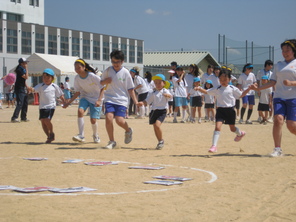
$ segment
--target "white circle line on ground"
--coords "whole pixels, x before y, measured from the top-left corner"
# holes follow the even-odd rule
[[[140,193],[158,192],[162,192],[181,188],[185,188],[181,186],[178,187],[175,187],[163,189],[148,190],[144,190],[125,192],[114,192],[106,193],[108,192],[90,193],[84,192],[78,193],[52,193],[48,194],[36,193],[0,193],[0,196],[71,196],[90,195],[96,195],[100,196],[107,195],[119,195],[123,194]],[[215,182],[218,178],[215,173],[205,170],[197,168],[185,167],[181,166],[178,168],[193,170],[203,172],[209,174],[212,178],[204,183],[211,183]],[[159,165],[164,166],[175,167],[174,165],[158,164],[153,163],[145,165]],[[142,164],[140,163],[136,163],[121,161],[113,161],[115,162],[129,164]],[[196,183],[198,184],[193,184],[196,185],[201,183]]]

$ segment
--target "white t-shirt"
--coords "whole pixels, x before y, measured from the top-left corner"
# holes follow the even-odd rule
[[[176,81],[180,80],[176,77],[172,77],[172,81],[174,86],[174,92],[175,92],[174,96],[177,97],[187,97],[187,91],[186,87],[188,86],[186,81],[185,79],[179,82],[179,83]]]
[[[194,90],[193,88],[189,91],[190,97],[195,97],[204,95],[203,94],[203,93],[197,90]]]
[[[205,104],[214,104],[215,100],[215,97],[213,95],[205,94],[204,95],[204,100]]]
[[[65,82],[64,85],[64,89],[70,90],[70,83],[69,82]]]
[[[106,79],[106,78],[110,77],[112,78],[112,82],[110,84],[106,85],[106,89],[104,94],[105,100],[103,101],[110,103],[123,106],[128,107],[129,102],[129,98],[130,96],[128,90],[133,89],[134,87],[133,81],[131,76],[129,72],[126,68],[122,67],[117,73],[111,65],[110,67],[105,70],[102,75],[102,80]]]
[[[147,93],[148,91],[147,83],[146,82],[141,76],[137,75],[135,75],[134,82],[135,88],[140,85],[141,85],[141,87],[135,90],[138,94],[140,94]]]
[[[244,91],[251,85],[255,83],[256,83],[256,78],[254,74],[253,73],[249,73],[247,76],[245,73],[243,73],[239,76],[238,80],[238,84],[241,84],[242,91]],[[255,91],[254,90],[250,90],[247,94],[248,95],[255,95]]]
[[[220,86],[216,88],[212,88],[208,90],[207,91],[208,94],[216,97],[217,103],[217,107],[234,107],[235,105],[235,100],[239,98],[240,97],[242,93],[238,88],[231,85],[229,85],[225,87],[224,86]]]
[[[269,104],[270,102],[270,95],[272,95],[272,89],[271,87],[260,91],[261,95],[260,93],[259,103],[265,104]]]
[[[149,92],[153,92],[154,88],[155,90],[155,85],[153,80],[151,80],[150,84],[146,78],[144,79],[147,85],[148,91]]]
[[[169,98],[166,97],[162,94],[169,94],[171,95],[168,89],[163,88],[163,89],[159,91],[157,90],[151,93],[149,93],[146,100],[147,104],[151,104],[152,102],[151,108],[152,110],[161,109],[166,109],[168,108],[168,104]]]
[[[187,92],[188,92],[193,88],[193,84],[195,76],[190,73],[187,73],[184,78],[185,78],[185,79],[187,83]]]
[[[38,92],[39,94],[39,109],[55,109],[56,105],[56,99],[64,94],[59,86],[54,83],[52,83],[49,85],[43,84],[45,83],[40,83],[34,87],[35,92]]]
[[[79,75],[75,76],[74,83],[74,90],[80,92],[80,98],[84,98],[89,102],[93,104],[95,104],[98,99],[100,95],[100,91],[102,88],[101,83],[100,85],[101,78],[97,75],[89,71],[87,77],[83,78],[82,79]]]
[[[213,87],[215,88],[219,86],[220,86],[219,76],[218,78],[217,76],[213,74],[214,75],[210,75],[207,80],[211,80],[212,82]]]
[[[274,72],[272,76],[271,75],[271,80],[277,81],[276,82],[275,89],[274,98],[289,99],[295,99],[296,97],[296,87],[294,86],[285,86],[283,83],[284,80],[296,81],[296,59],[295,59],[289,63],[284,62],[286,61],[278,62],[274,68]]]
[[[207,79],[212,75],[213,75],[213,73],[209,74],[208,73],[204,73],[201,78],[201,85],[204,85]]]
[[[263,76],[267,76],[269,81],[272,74],[272,71],[271,70],[267,71],[264,70],[266,69],[261,69],[263,70],[259,70],[256,77],[257,79],[257,81],[261,81],[261,80]]]

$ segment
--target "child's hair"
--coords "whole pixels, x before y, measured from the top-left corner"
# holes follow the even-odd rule
[[[85,71],[93,72],[95,75],[98,71],[97,67],[95,70],[91,65],[90,65],[87,63],[81,58],[80,58],[76,60],[74,64],[77,64],[78,63],[82,65],[85,69]]]
[[[183,71],[183,68],[181,66],[177,66],[176,71]],[[183,74],[182,80],[185,81],[184,79],[184,75]],[[180,78],[178,77],[180,76],[176,75],[177,78]],[[181,82],[178,82],[178,86],[180,83]]]
[[[245,72],[247,67],[249,66],[253,66],[252,65],[251,63],[249,63],[245,64],[245,66],[243,68],[242,72],[244,73]]]
[[[273,65],[273,62],[270,60],[266,60],[264,66],[265,67],[268,65]]]
[[[69,77],[65,77],[65,81],[68,81],[69,79]]]
[[[192,74],[196,77],[197,77],[201,74],[199,72],[199,68],[196,64],[192,64],[189,66],[193,68],[193,73]]]
[[[145,74],[145,78],[146,78],[148,83],[150,83],[152,80],[152,76],[151,72],[147,71]]]
[[[294,58],[296,58],[296,39],[292,39],[288,40],[284,41],[286,42],[281,43],[281,48],[286,45],[289,45],[292,49],[294,53]]]
[[[207,89],[205,90],[212,88],[213,88],[213,84],[206,82],[204,85],[204,89]],[[207,84],[211,85],[210,86],[208,89]]]
[[[209,64],[207,68],[207,73],[209,68],[215,69],[214,68],[214,66],[210,64]],[[210,74],[209,72],[208,74]]]
[[[110,58],[112,59],[113,58],[119,60],[124,61],[124,53],[122,51],[118,50],[113,50],[110,54]]]
[[[230,79],[231,79],[231,74],[230,70],[226,69],[228,68],[223,68],[222,66],[220,73],[219,72],[219,77],[224,74]]]

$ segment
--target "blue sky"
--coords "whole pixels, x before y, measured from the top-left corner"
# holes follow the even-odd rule
[[[169,50],[173,51],[182,49],[187,50],[206,50],[211,52],[216,59],[218,50],[218,34],[224,35],[232,40],[253,42],[257,45],[264,46],[275,46],[275,62],[282,59],[280,48],[280,43],[289,38],[296,38],[296,0],[184,0],[180,1],[174,0],[88,0],[81,1],[75,0],[45,0],[45,25],[104,34],[140,39],[145,41],[145,51],[156,50]]]

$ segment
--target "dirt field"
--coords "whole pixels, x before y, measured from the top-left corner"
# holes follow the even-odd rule
[[[24,123],[9,123],[13,109],[0,110],[0,124],[1,128],[0,141],[0,172],[1,180],[0,185],[10,185],[23,188],[27,187],[44,186],[59,188],[80,187],[90,187],[98,190],[94,191],[66,194],[58,194],[47,191],[36,193],[21,193],[10,190],[0,190],[0,221],[64,221],[190,221],[296,221],[296,174],[295,169],[296,139],[284,126],[282,148],[286,156],[272,159],[266,155],[273,150],[273,140],[271,134],[272,124],[262,125],[256,122],[251,125],[237,125],[248,133],[239,143],[233,141],[235,134],[231,133],[228,126],[223,126],[218,146],[218,152],[211,155],[207,151],[211,145],[214,123],[191,124],[187,123],[172,123],[172,118],[167,118],[162,127],[164,133],[165,145],[163,150],[154,150],[157,143],[152,126],[148,125],[148,119],[139,120],[132,118],[126,120],[134,130],[133,141],[127,145],[123,143],[124,133],[122,129],[115,125],[115,136],[120,148],[112,150],[101,149],[108,141],[103,118],[99,123],[99,132],[101,140],[100,145],[92,143],[92,131],[88,116],[85,117],[85,129],[86,143],[80,144],[73,142],[71,138],[78,133],[77,120],[77,106],[73,105],[67,109],[57,108],[53,121],[56,140],[51,144],[44,144],[46,138],[40,125],[38,106],[29,106],[28,118],[32,121]],[[168,186],[146,184],[142,182],[153,180],[153,176],[161,175],[188,177],[193,179],[180,185]],[[90,166],[83,164],[92,161],[119,161],[118,165]],[[149,170],[129,169],[130,166],[148,166],[163,166],[163,170]],[[22,158],[43,157],[49,159],[42,161],[29,161]],[[70,159],[82,159],[81,163],[71,164],[61,162]],[[256,120],[258,116],[255,110],[251,120]]]

